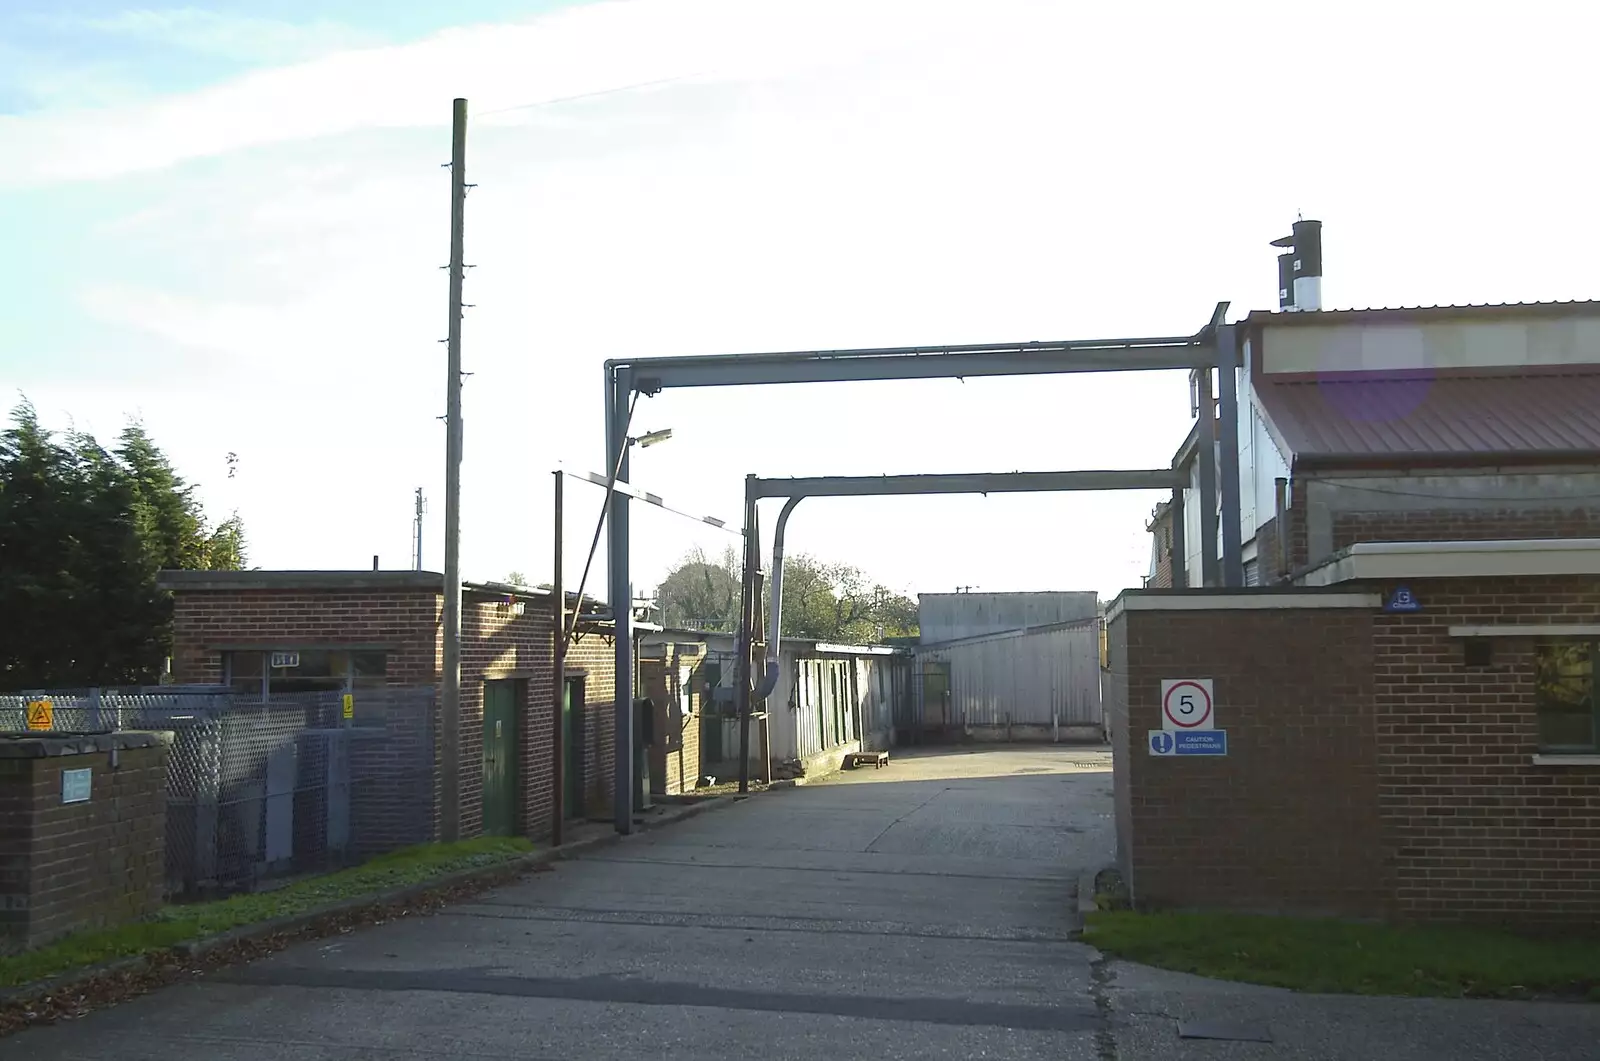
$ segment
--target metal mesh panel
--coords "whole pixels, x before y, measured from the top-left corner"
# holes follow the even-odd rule
[[[246,889],[267,877],[324,869],[434,838],[434,694],[431,688],[388,687],[356,691],[352,719],[344,719],[342,693],[277,694],[269,700],[210,687],[175,687],[162,690],[75,690],[0,696],[0,731],[27,730],[27,702],[49,699],[54,733],[145,729],[172,733],[167,785],[167,891],[173,897]]]

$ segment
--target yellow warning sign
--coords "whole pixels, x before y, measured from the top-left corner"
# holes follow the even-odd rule
[[[38,731],[53,729],[53,703],[49,700],[28,701],[26,714],[28,729]]]
[[[342,703],[343,719],[353,719],[353,694],[344,693]]]

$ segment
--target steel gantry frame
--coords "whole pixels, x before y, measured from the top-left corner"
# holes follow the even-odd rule
[[[748,792],[750,723],[754,704],[772,694],[780,677],[782,600],[785,536],[788,519],[799,502],[808,497],[838,497],[971,494],[1163,489],[1181,492],[1187,478],[1175,468],[1143,470],[1113,470],[764,478],[749,474],[746,479],[744,527],[746,546],[741,590],[737,698],[740,721],[740,793]],[[787,499],[774,526],[771,567],[770,610],[765,640],[765,668],[758,681],[752,674],[755,638],[759,625],[761,586],[758,502],[769,497]]]
[[[617,481],[630,482],[628,434],[634,394],[653,395],[672,388],[1057,374],[1082,372],[1188,370],[1209,382],[1211,369],[1218,369],[1218,408],[1215,420],[1203,404],[1200,425],[1202,579],[1205,585],[1241,585],[1236,372],[1238,362],[1236,326],[1224,323],[1228,303],[1219,303],[1208,324],[1192,336],[861,349],[610,360],[605,366],[606,469],[615,468]],[[614,490],[608,496],[607,558],[611,600],[616,623],[614,783],[615,827],[620,834],[633,830],[632,758],[634,685],[631,619],[632,586],[629,565],[629,497]],[[1207,514],[1217,512],[1219,492],[1222,509],[1222,565],[1218,568],[1217,527]],[[1182,489],[1173,490],[1181,504]]]

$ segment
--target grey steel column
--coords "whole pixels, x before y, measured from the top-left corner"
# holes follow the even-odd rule
[[[1222,325],[1216,329],[1216,344],[1219,399],[1221,532],[1223,585],[1240,588],[1245,584],[1242,562],[1241,491],[1239,457],[1239,422],[1237,384],[1238,350],[1235,326]]]
[[[1188,583],[1186,568],[1185,514],[1184,509],[1184,489],[1180,487],[1172,491],[1170,517],[1172,522],[1171,551],[1171,584],[1173,588],[1185,588]]]
[[[1210,369],[1199,369],[1197,375],[1198,410],[1197,455],[1199,466],[1199,520],[1201,555],[1200,586],[1217,588],[1221,583],[1217,536],[1217,471],[1215,407]]]
[[[741,587],[740,625],[737,640],[736,681],[740,756],[739,793],[748,793],[749,779],[750,716],[753,706],[754,635],[760,611],[760,593],[757,573],[759,565],[760,547],[757,523],[757,477],[749,474],[746,479],[744,515],[745,541]]]
[[[630,834],[633,828],[633,685],[630,572],[629,567],[629,496],[620,490],[610,490],[608,500],[608,529],[607,564],[615,638],[614,701],[614,792],[615,830],[621,834]],[[607,468],[616,468],[618,481],[628,481],[628,407],[632,389],[632,375],[625,369],[607,369]]]

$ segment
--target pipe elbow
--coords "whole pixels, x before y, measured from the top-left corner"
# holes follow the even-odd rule
[[[772,693],[776,686],[780,671],[780,664],[775,660],[767,660],[764,674],[752,693],[752,701],[758,701],[764,699]]]

